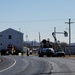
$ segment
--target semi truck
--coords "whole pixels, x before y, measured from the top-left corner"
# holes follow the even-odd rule
[[[39,49],[38,52],[39,57],[43,57],[45,55],[49,57],[54,55],[54,51],[52,47],[52,43],[51,45],[50,41],[48,41],[45,39],[43,39],[40,43]]]

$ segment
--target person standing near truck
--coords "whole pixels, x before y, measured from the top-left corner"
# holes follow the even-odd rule
[[[27,56],[29,56],[29,49],[27,47]]]

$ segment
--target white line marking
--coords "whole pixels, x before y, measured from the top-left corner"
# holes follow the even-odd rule
[[[9,67],[2,70],[0,72],[2,72],[6,70],[11,68],[12,67],[16,64],[16,60],[12,59],[14,60],[14,64]]]

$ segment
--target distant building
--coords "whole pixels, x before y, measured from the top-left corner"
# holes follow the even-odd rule
[[[0,50],[4,49],[4,50],[8,48],[6,47],[12,47],[13,46],[20,50],[21,49],[23,49],[23,33],[20,32],[10,28],[1,32],[0,33]]]

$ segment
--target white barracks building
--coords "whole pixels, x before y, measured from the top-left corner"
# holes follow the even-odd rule
[[[10,28],[1,32],[0,33],[0,50],[4,49],[5,50],[6,50],[8,46],[14,46],[18,49],[21,50],[19,49],[23,49],[23,33],[20,32]]]

